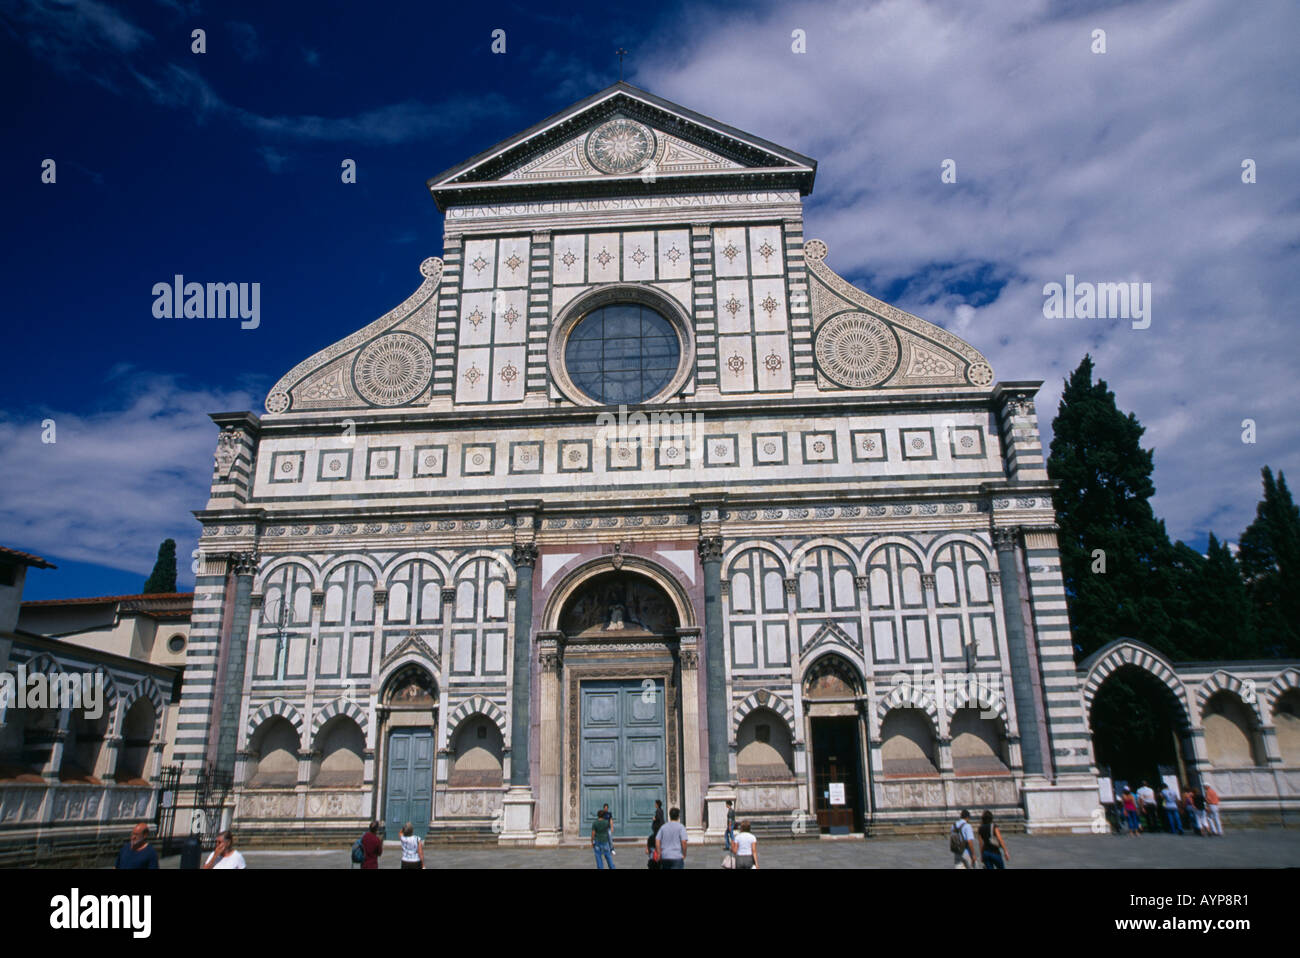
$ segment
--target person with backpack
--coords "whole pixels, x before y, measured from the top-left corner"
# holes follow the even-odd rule
[[[608,805],[598,812],[592,826],[591,842],[598,870],[605,868],[615,869],[612,853],[612,817],[605,817],[608,813]]]
[[[1002,834],[994,821],[994,817],[991,811],[986,810],[983,814],[979,834],[983,868],[1001,870],[1005,868],[1010,859]]]
[[[959,817],[950,830],[949,847],[954,856],[954,868],[976,869],[977,856],[974,834],[972,827],[969,821],[971,812],[963,808]]]
[[[363,870],[379,869],[378,859],[383,850],[383,840],[379,837],[380,825],[378,820],[373,820],[368,829],[354,844],[352,852],[352,859],[354,863],[358,863]]]

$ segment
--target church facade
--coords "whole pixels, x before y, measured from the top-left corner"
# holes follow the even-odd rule
[[[1040,830],[1086,830],[1098,820],[1097,775],[1071,639],[1032,381],[1000,381],[974,346],[853,286],[832,271],[833,250],[805,234],[802,200],[814,188],[815,161],[620,82],[428,182],[445,222],[444,256],[419,263],[420,285],[403,304],[291,369],[268,394],[265,413],[214,414],[221,429],[203,531],[175,756],[190,771],[206,765],[234,775],[234,821],[242,834],[356,832],[373,818],[446,836],[540,845],[579,839],[602,804],[611,805],[618,835],[646,835],[656,800],[679,808],[693,836],[722,829],[728,800],[761,828],[797,836],[939,827],[965,806]]]

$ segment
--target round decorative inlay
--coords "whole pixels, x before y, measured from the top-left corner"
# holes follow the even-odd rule
[[[826,451],[826,445],[824,441],[819,440],[813,443],[813,452],[820,455]]]
[[[288,394],[282,391],[276,391],[269,394],[265,402],[265,407],[269,413],[276,414],[286,411],[289,407],[290,402]]]
[[[773,442],[768,442],[763,445],[763,450],[766,455],[774,455],[777,451],[777,445]]]
[[[609,174],[629,174],[641,170],[654,155],[656,144],[653,132],[643,124],[624,118],[615,118],[596,128],[588,137],[586,143],[587,158],[597,169]]]
[[[432,468],[436,466],[437,462],[436,457],[432,455],[426,455],[424,458],[423,463],[426,468]]]
[[[430,257],[421,262],[419,269],[421,273],[424,277],[432,279],[440,276],[443,264],[441,259],[434,257]]]
[[[473,465],[480,466],[485,465],[486,457],[481,453],[476,453],[472,458]]]
[[[964,448],[970,449],[974,446],[974,438],[968,435],[960,438],[960,445]]]
[[[875,440],[869,437],[863,439],[862,444],[864,451],[871,452],[875,450],[877,445]]]
[[[828,252],[827,246],[823,241],[814,239],[804,243],[804,256],[806,260],[820,261],[824,259]]]
[[[415,398],[428,386],[433,371],[433,355],[427,344],[419,338],[408,333],[397,332],[383,335],[366,346],[360,353],[354,365],[353,376],[357,391],[371,404],[379,406],[394,406],[401,405]]]
[[[924,449],[926,443],[920,438],[913,438],[911,441],[911,446],[913,449],[918,451]]]
[[[281,471],[285,473],[290,473],[294,471],[294,464],[291,460],[287,460],[282,463]]]
[[[376,468],[383,470],[388,468],[389,463],[386,457],[381,457],[376,460]]]
[[[824,374],[837,384],[849,388],[864,388],[874,386],[885,380],[893,371],[898,361],[899,349],[897,339],[882,321],[864,313],[851,312],[838,315],[824,323],[817,332],[814,345],[817,362]]]
[[[986,363],[980,361],[969,366],[967,370],[967,379],[973,385],[982,387],[990,385],[993,380],[993,373],[991,367]]]
[[[329,461],[328,469],[331,471],[339,471],[342,465],[341,460],[336,458]]]
[[[676,446],[669,446],[665,451],[666,458],[675,459],[680,455],[680,449]]]

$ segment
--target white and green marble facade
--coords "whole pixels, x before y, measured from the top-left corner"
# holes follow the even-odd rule
[[[962,807],[991,807],[1034,828],[1087,829],[1096,806],[1096,777],[1070,634],[1033,396],[1038,382],[997,382],[984,356],[947,332],[855,289],[830,269],[826,244],[805,238],[801,198],[812,189],[814,162],[620,83],[429,183],[446,221],[443,257],[421,263],[422,284],[401,306],[293,368],[269,393],[266,414],[223,413],[210,502],[197,515],[205,527],[175,757],[191,770],[210,762],[236,773],[235,822],[244,833],[356,831],[384,808],[384,731],[418,719],[388,700],[394,677],[417,665],[431,680],[433,702],[422,718],[435,733],[432,827],[526,844],[578,836],[574,691],[587,678],[662,676],[669,701],[666,805],[680,805],[693,833],[724,797],[736,795],[740,813],[782,828],[814,810],[810,722],[821,716],[855,716],[861,725],[864,821],[874,830],[936,826]],[[684,360],[668,390],[636,411],[684,416],[680,432],[619,433],[566,377],[563,336],[585,309],[620,297],[653,304],[677,327]],[[566,602],[591,576],[615,570],[644,577],[670,599],[677,626],[664,636],[577,642],[560,628]],[[897,676],[973,673],[1004,693],[973,732],[968,700],[903,701]],[[652,167],[612,174],[593,140],[613,117],[647,128]],[[756,779],[742,760],[759,718],[786,751],[785,768]],[[483,727],[497,764],[458,774],[463,729]],[[265,772],[269,722],[292,765]],[[925,769],[904,756],[916,728],[928,729]],[[822,673],[838,675],[846,694],[807,694]],[[981,772],[966,761],[979,741],[989,746]]]

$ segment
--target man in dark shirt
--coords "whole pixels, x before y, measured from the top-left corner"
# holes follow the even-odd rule
[[[610,869],[615,869],[612,853],[611,819],[607,817],[608,811],[608,805],[598,813],[593,823],[591,836],[593,851],[595,855],[597,868],[602,870],[607,864]]]
[[[148,843],[149,826],[145,823],[139,823],[132,830],[130,838],[124,845],[117,856],[115,867],[119,869],[159,869],[157,850]]]

